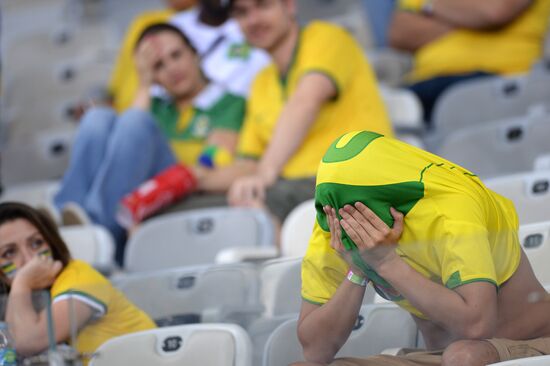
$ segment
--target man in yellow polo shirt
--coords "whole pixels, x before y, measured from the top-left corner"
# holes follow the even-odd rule
[[[301,202],[313,197],[315,185],[314,180],[318,163],[326,149],[334,138],[352,130],[365,128],[388,135],[393,133],[371,69],[360,47],[350,34],[340,27],[324,22],[314,22],[302,28],[296,22],[295,0],[233,0],[231,4],[231,13],[240,25],[247,40],[251,45],[267,51],[273,62],[258,74],[253,84],[247,104],[247,110],[237,149],[240,159],[230,167],[211,172],[199,178],[199,187],[206,191],[226,191],[229,187],[228,198],[230,204],[238,206],[267,207],[278,220],[282,221],[292,208]]]
[[[298,327],[298,333],[306,360],[315,364],[368,366],[377,365],[483,365],[510,359],[550,353],[550,303],[531,302],[533,295],[546,295],[544,289],[535,277],[517,237],[518,221],[512,202],[486,188],[474,174],[442,158],[399,141],[368,131],[348,133],[331,144],[319,165],[315,200],[317,219],[302,266],[302,307]],[[401,357],[381,356],[365,359],[333,359],[339,348],[344,344],[354,325],[368,281],[372,284],[379,295],[396,303],[410,313],[423,335],[428,350],[442,350],[438,353],[416,353]]]
[[[414,53],[414,67],[410,76],[411,90],[417,94],[422,102],[425,110],[425,120],[430,121],[433,106],[438,96],[448,87],[457,82],[487,75],[505,75],[527,72],[536,61],[542,57],[544,40],[550,15],[550,2],[545,0],[399,0],[399,9],[395,12],[389,33],[391,47]]]

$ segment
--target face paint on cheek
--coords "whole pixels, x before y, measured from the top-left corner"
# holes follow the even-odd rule
[[[50,249],[46,249],[42,250],[42,251],[38,253],[38,256],[41,256],[49,258],[52,257],[52,253]]]
[[[9,278],[13,278],[15,276],[17,269],[14,263],[12,262],[7,262],[7,263],[1,266],[0,269],[4,274],[5,276]]]

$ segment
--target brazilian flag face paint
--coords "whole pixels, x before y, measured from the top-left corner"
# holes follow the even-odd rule
[[[10,261],[4,264],[0,267],[0,269],[4,274],[7,278],[12,278],[15,276],[17,269],[14,263]]]

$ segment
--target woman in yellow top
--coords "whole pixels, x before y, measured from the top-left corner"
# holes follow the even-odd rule
[[[56,343],[70,341],[71,329],[77,329],[76,344],[72,344],[80,354],[88,354],[93,352],[108,339],[125,334],[154,328],[155,324],[145,313],[134,305],[105,278],[85,262],[72,259],[68,249],[59,234],[54,223],[47,216],[24,204],[10,202],[0,204],[0,265],[2,270],[0,276],[9,293],[7,302],[6,319],[15,342],[16,351],[21,355],[27,356],[39,353],[47,349],[49,343],[46,310],[37,311],[33,306],[32,291],[49,289],[52,301],[53,326]],[[69,314],[75,314],[72,320]]]

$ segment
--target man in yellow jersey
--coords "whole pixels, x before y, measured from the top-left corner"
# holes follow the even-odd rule
[[[527,72],[533,64],[542,56],[544,40],[550,15],[550,2],[546,0],[399,0],[399,7],[390,26],[389,39],[391,47],[414,53],[414,67],[410,76],[411,90],[418,95],[424,106],[426,120],[430,122],[432,109],[437,98],[446,88],[457,82],[487,75],[503,75]]]
[[[532,300],[544,298],[546,292],[535,276],[527,259],[521,248],[517,234],[518,219],[511,201],[487,189],[474,174],[444,159],[396,140],[368,131],[348,133],[335,141],[323,157],[318,170],[315,203],[318,217],[302,266],[302,307],[298,325],[298,335],[304,350],[305,365],[411,365],[463,365],[476,366],[517,358],[550,354],[550,302]],[[402,307],[409,312],[421,331],[429,351],[397,356],[376,356],[365,359],[334,359],[335,355],[348,338],[355,323],[368,282],[372,283],[378,294]]]
[[[352,130],[366,128],[388,135],[393,133],[371,69],[357,42],[343,28],[324,22],[314,22],[302,28],[297,24],[295,0],[233,0],[231,4],[231,13],[238,22],[248,42],[253,46],[268,51],[273,62],[258,74],[253,83],[247,105],[247,111],[237,150],[239,158],[231,167],[208,172],[199,178],[199,188],[208,192],[229,190],[228,199],[230,204],[238,206],[267,207],[280,223],[298,203],[313,197],[315,185],[314,180],[318,163],[324,152],[334,138]]]

